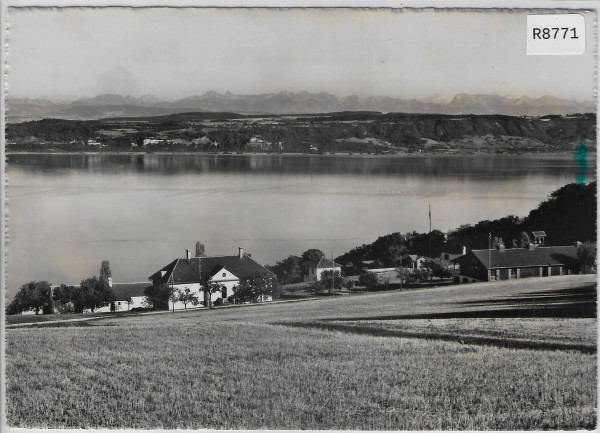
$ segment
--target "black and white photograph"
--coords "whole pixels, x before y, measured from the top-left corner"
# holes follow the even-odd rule
[[[82,2],[10,0],[2,4],[2,221],[3,431],[83,429],[156,430],[470,430],[594,430],[597,426],[597,31],[599,2],[486,2],[462,6],[454,2],[282,2]]]

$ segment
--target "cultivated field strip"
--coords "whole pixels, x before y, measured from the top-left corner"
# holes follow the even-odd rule
[[[9,425],[17,427],[121,428],[326,429],[404,430],[437,429],[553,429],[592,428],[596,421],[596,356],[575,351],[518,350],[429,339],[375,337],[322,329],[292,328],[280,325],[232,322],[198,324],[189,318],[178,322],[157,320],[152,324],[131,324],[126,321],[106,326],[11,330],[7,335],[7,413]],[[532,324],[551,328],[557,320],[537,319],[544,322]],[[522,334],[529,333],[525,324]]]
[[[560,291],[576,291],[596,285],[593,275],[490,284],[478,284],[297,302],[141,315],[107,315],[106,319],[43,324],[6,330],[6,373],[7,421],[11,427],[46,428],[146,428],[422,430],[490,430],[593,429],[597,421],[597,393],[596,318],[550,317],[480,317],[431,318],[441,314],[498,310],[496,299],[518,310],[522,304],[513,300],[542,292],[541,299]]]
[[[535,278],[527,280],[516,280],[491,283],[482,283],[403,291],[382,292],[357,296],[344,296],[299,302],[287,302],[276,304],[256,304],[239,307],[191,310],[173,314],[161,313],[161,320],[187,320],[187,316],[199,322],[217,322],[238,321],[262,323],[313,320],[351,320],[419,318],[447,318],[461,314],[472,313],[477,316],[502,309],[506,310],[505,315],[526,306],[526,311],[520,316],[530,316],[532,308],[532,303],[523,304],[514,300],[520,297],[529,298],[532,292],[551,294],[556,291],[579,290],[584,287],[593,293],[588,303],[596,307],[595,293],[596,279],[594,274],[562,277]],[[152,315],[135,317],[131,319],[142,323],[156,320]],[[538,313],[542,314],[545,303],[542,297],[538,296]],[[119,317],[108,315],[108,322],[119,321]],[[498,301],[504,304],[499,306]]]
[[[532,323],[524,323],[525,319],[518,319],[520,329],[513,332],[506,332],[505,327],[515,324],[515,320],[507,318],[493,319],[435,319],[421,320],[417,319],[407,320],[316,321],[304,322],[281,322],[286,326],[311,329],[322,329],[343,332],[360,335],[370,335],[380,337],[393,337],[398,338],[454,342],[464,345],[477,345],[516,349],[561,351],[572,351],[588,354],[595,354],[597,350],[595,319],[530,319]],[[533,322],[534,328],[544,324],[547,330],[552,330],[552,335],[541,335],[532,331],[529,327]],[[559,326],[564,326],[566,330],[566,338],[556,338],[555,332],[560,331]],[[487,325],[475,330],[467,329],[474,321]]]

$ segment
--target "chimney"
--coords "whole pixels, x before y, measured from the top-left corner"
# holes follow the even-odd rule
[[[238,247],[239,252],[238,255],[239,258],[242,259],[244,254],[243,252],[243,248],[242,247]]]
[[[107,278],[108,282],[108,285],[111,289],[113,286],[113,284],[112,277],[109,277]]]
[[[465,246],[463,246],[462,251],[462,255],[466,255],[467,251],[467,247]]]
[[[186,259],[189,259],[187,260],[191,259],[191,251],[188,249],[186,249]]]
[[[501,251],[505,251],[505,245],[503,243],[499,243],[497,246],[497,250],[503,252]]]

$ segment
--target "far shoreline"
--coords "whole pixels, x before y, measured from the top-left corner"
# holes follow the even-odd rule
[[[496,157],[511,156],[572,156],[573,152],[566,151],[550,152],[538,152],[532,151],[495,153],[493,152],[432,152],[388,153],[333,152],[317,153],[289,152],[188,152],[184,151],[172,152],[163,151],[155,152],[133,151],[5,151],[5,155],[119,155],[139,156],[148,155],[164,156],[166,155],[197,156],[288,156],[315,156],[319,157],[336,156],[358,156],[367,158],[371,157],[420,157],[443,156],[455,156],[459,157],[470,156],[492,156]],[[588,150],[588,154],[596,155],[596,150]]]

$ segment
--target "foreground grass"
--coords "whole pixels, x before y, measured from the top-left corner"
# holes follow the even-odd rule
[[[11,329],[6,331],[7,419],[12,427],[203,428],[242,429],[319,429],[406,430],[439,429],[483,430],[490,429],[592,429],[596,423],[596,354],[570,350],[523,350],[427,338],[386,337],[327,329],[263,323],[201,322],[198,315],[180,316],[177,320],[165,315],[150,323],[149,318],[96,322],[86,327]],[[432,325],[438,331],[488,336],[504,327],[507,338],[544,339],[574,339],[582,344],[592,344],[596,319],[504,319],[498,323],[474,318],[443,321],[414,321],[414,333],[431,332]],[[372,321],[365,324],[393,331],[407,326],[409,321]]]

